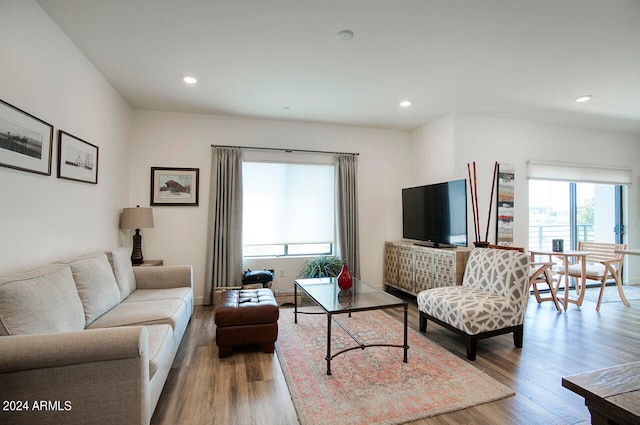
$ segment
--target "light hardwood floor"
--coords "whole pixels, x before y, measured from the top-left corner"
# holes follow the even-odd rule
[[[583,399],[560,385],[563,376],[640,360],[640,301],[632,301],[629,309],[619,302],[603,304],[598,314],[594,302],[585,301],[580,309],[572,304],[567,312],[557,313],[551,302],[538,305],[531,296],[525,319],[524,348],[514,349],[511,334],[479,341],[477,361],[469,363],[516,391],[516,395],[502,400],[415,422],[422,425],[477,424],[505,425],[520,424],[589,424],[590,416]],[[197,306],[152,419],[152,425],[200,424],[298,424],[297,417],[276,354],[264,354],[255,347],[245,347],[226,359],[218,359],[212,307]],[[430,322],[425,336],[466,361],[465,346],[458,336]],[[406,297],[410,301],[409,326],[418,330],[418,313],[414,298]],[[401,321],[402,310],[390,314]]]

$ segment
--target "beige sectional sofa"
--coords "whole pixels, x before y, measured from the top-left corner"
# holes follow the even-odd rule
[[[127,249],[119,249],[89,254],[22,273],[0,277],[0,414],[0,424],[148,424],[155,408],[193,311],[192,266],[132,267]]]

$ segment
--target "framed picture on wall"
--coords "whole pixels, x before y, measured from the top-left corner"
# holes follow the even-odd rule
[[[497,215],[496,238],[496,245],[509,246],[513,245],[514,198],[514,185],[515,173],[514,165],[500,163],[498,166]]]
[[[0,99],[0,166],[6,167],[38,174],[51,175],[52,146],[53,142],[53,126],[42,120]]]
[[[58,178],[94,184],[98,182],[98,159],[99,147],[59,129],[58,138],[58,167],[57,176]]]
[[[150,205],[155,206],[198,206],[199,178],[199,168],[193,168],[151,167],[151,194]]]

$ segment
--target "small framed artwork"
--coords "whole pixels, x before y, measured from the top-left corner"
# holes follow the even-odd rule
[[[157,167],[151,167],[151,195],[150,206],[198,206],[199,178],[199,168],[179,168]]]
[[[10,104],[0,100],[0,166],[6,167],[38,174],[51,175],[52,146],[53,142],[53,126],[42,120]]]
[[[58,138],[58,165],[57,176],[58,178],[94,184],[98,183],[98,161],[99,147],[59,129]]]

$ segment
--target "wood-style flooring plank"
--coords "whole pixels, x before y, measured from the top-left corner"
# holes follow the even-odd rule
[[[526,315],[523,349],[514,348],[511,334],[479,341],[476,361],[468,362],[462,338],[431,322],[424,336],[515,391],[515,396],[451,413],[416,421],[415,425],[489,424],[493,425],[534,424],[582,425],[590,423],[590,416],[583,399],[560,385],[562,377],[639,360],[640,301],[631,301],[631,308],[619,302],[603,304],[598,314],[594,302],[585,301],[580,309],[572,304],[567,312],[557,313],[552,303],[537,304],[532,295]],[[218,359],[212,307],[197,306],[152,419],[152,425],[204,424],[275,425],[299,423],[276,354],[262,353],[259,347],[243,347],[225,359]],[[414,297],[402,295],[410,302],[409,326],[418,331],[419,316]],[[398,320],[402,320],[402,310],[388,312]]]

